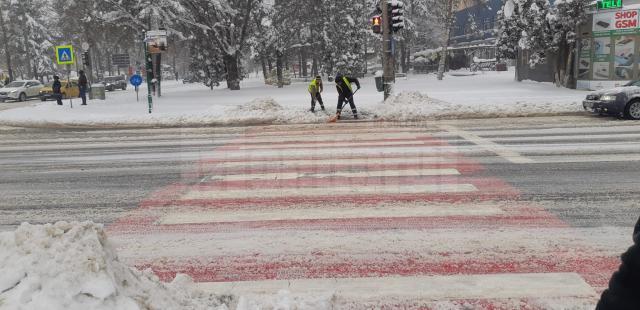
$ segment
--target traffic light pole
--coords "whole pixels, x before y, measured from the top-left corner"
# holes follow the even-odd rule
[[[382,0],[380,5],[382,12],[382,30],[383,36],[382,49],[383,53],[382,57],[383,65],[383,73],[384,95],[385,100],[391,95],[393,83],[395,82],[394,64],[394,60],[392,48],[392,30],[391,30],[389,5],[388,0]]]
[[[143,32],[144,37],[143,42],[144,47],[145,63],[146,75],[148,94],[148,110],[151,115],[152,112],[153,102],[152,95],[152,91],[153,67],[151,55],[148,51],[147,43],[146,38],[146,32]]]

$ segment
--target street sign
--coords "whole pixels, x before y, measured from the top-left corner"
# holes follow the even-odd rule
[[[167,30],[151,30],[146,32],[146,36],[145,41],[147,43],[148,53],[153,54],[157,54],[165,52],[167,49]]]
[[[120,67],[128,67],[130,64],[130,58],[128,54],[115,54],[113,55],[112,56],[112,64],[117,66]]]
[[[599,0],[601,1],[597,1],[597,8],[602,10],[609,9],[617,9],[622,8],[623,4],[622,5],[622,0]]]
[[[140,86],[142,83],[142,78],[140,75],[136,74],[134,75],[132,75],[129,80],[130,84],[136,87]]]
[[[87,42],[83,42],[81,46],[83,50],[84,51],[88,51],[90,47],[90,46]]]
[[[139,97],[138,93],[139,91],[139,87],[142,83],[142,77],[138,74],[134,74],[136,75],[132,75],[129,80],[130,84],[132,84],[135,88],[136,93],[136,97],[137,101],[139,101]]]
[[[56,60],[59,65],[70,65],[75,63],[75,59],[73,51],[73,46],[69,45],[66,45],[62,46],[56,46]]]

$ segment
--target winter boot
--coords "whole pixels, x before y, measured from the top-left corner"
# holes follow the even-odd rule
[[[339,108],[336,113],[338,121],[341,117],[341,111]]]
[[[325,111],[325,108],[323,104],[320,104],[321,110],[324,111]]]
[[[358,119],[359,117],[358,118],[358,114],[357,110],[352,110],[352,112],[354,119]]]

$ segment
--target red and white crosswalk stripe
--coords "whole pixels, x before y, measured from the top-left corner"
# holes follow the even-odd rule
[[[185,172],[183,182],[161,189],[142,202],[139,208],[108,228],[123,258],[140,268],[151,267],[162,279],[170,279],[177,273],[189,274],[204,287],[222,293],[245,294],[272,294],[283,288],[297,294],[331,294],[343,307],[416,308],[548,309],[563,305],[589,308],[618,261],[616,254],[596,249],[588,237],[576,233],[568,225],[540,206],[518,200],[519,192],[504,181],[490,176],[484,167],[465,155],[476,152],[472,147],[451,145],[416,127],[383,127],[341,124],[325,128],[282,130],[277,128],[246,133],[201,159],[191,171]]]

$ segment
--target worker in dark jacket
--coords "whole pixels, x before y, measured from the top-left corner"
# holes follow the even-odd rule
[[[344,76],[337,74],[335,81],[336,86],[339,96],[337,106],[337,110],[336,114],[338,119],[340,119],[340,115],[342,111],[343,103],[349,102],[354,118],[358,119],[357,109],[356,108],[353,97],[354,92],[352,87],[352,83],[356,83],[355,84],[359,90],[361,87],[358,79]]]
[[[86,94],[88,87],[88,81],[86,76],[83,70],[79,70],[79,78],[78,82],[79,90],[79,94],[82,100],[82,105],[87,105],[86,100]]]
[[[635,310],[640,309],[640,218],[635,226],[633,237],[634,245],[629,248],[621,257],[621,264],[618,271],[614,272],[609,282],[609,287],[604,291],[598,304],[595,310]]]
[[[54,76],[53,78],[54,80],[52,86],[52,91],[56,100],[58,105],[63,105],[62,99],[62,95],[61,90],[62,86],[58,76]]]

